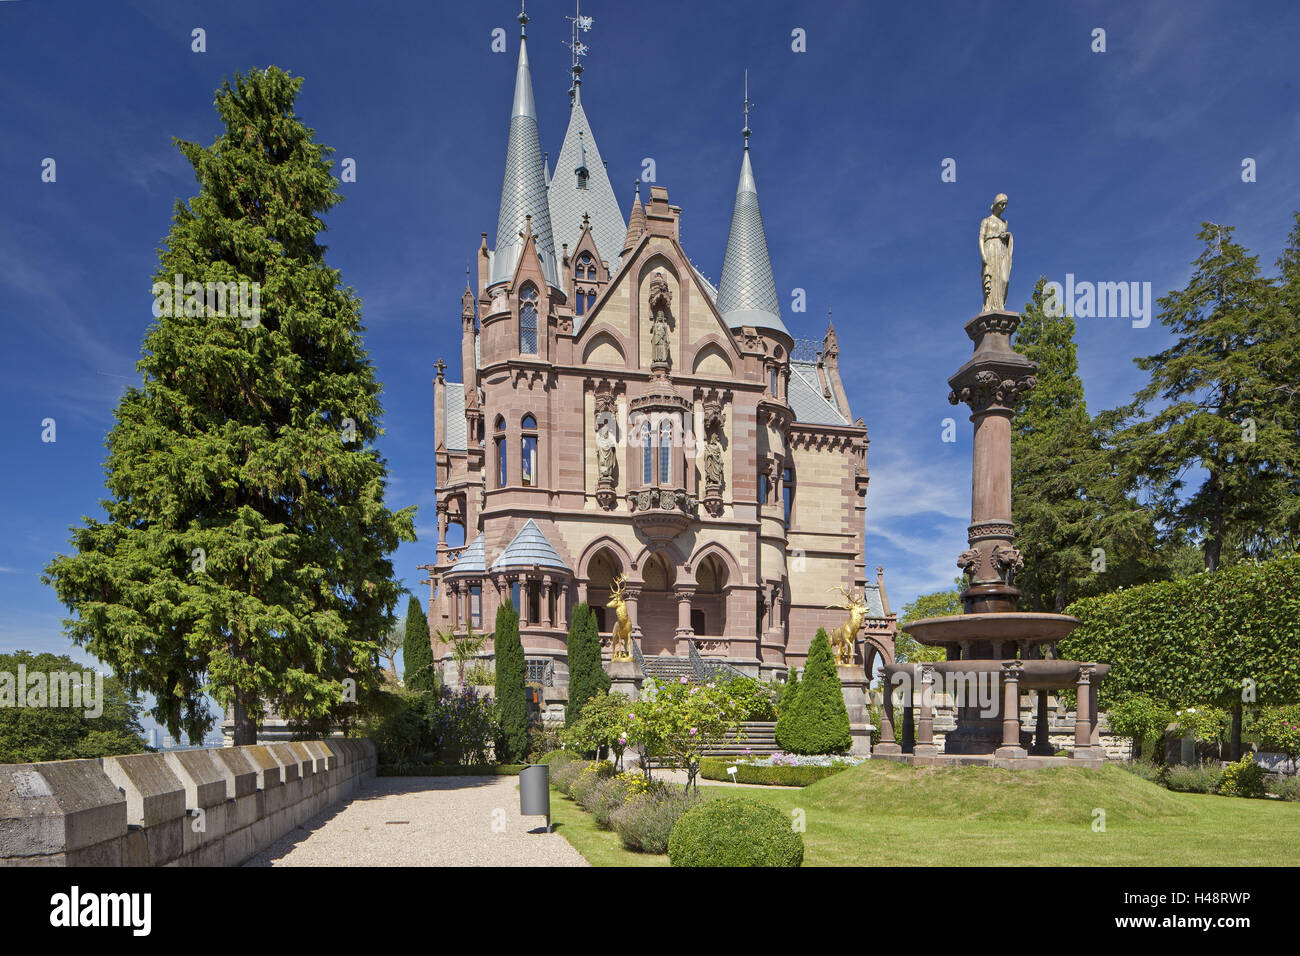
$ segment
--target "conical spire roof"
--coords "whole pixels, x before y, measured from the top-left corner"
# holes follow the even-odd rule
[[[575,81],[570,120],[549,188],[549,211],[555,235],[555,248],[566,242],[570,250],[574,250],[581,235],[584,215],[589,216],[592,235],[601,258],[608,262],[611,272],[617,271],[625,231],[624,220],[580,98],[581,83]],[[579,166],[587,170],[585,188],[580,188],[577,173]]]
[[[529,216],[544,274],[549,284],[559,287],[547,194],[546,165],[542,153],[525,36],[522,30],[498,219],[496,241],[489,278],[489,285],[509,280],[514,275],[523,241],[519,235],[525,228],[525,218]],[[521,23],[526,23],[526,17],[521,15]]]
[[[719,283],[716,306],[730,329],[745,326],[779,331],[789,334],[781,319],[779,306],[748,148],[746,142],[735,201],[731,226]]]
[[[640,199],[639,188],[630,212],[627,229],[622,249],[623,253],[631,250],[646,230],[646,221],[642,204]]]

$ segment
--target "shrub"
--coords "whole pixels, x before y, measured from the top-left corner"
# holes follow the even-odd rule
[[[580,760],[572,760],[551,769],[551,785],[566,796],[572,796],[571,789],[573,784],[578,778],[587,762]]]
[[[804,853],[803,836],[793,831],[790,821],[775,807],[744,798],[718,798],[705,801],[685,813],[672,828],[668,851],[672,866],[763,866],[796,867],[801,865]]]
[[[575,607],[572,615],[567,643],[569,672],[568,699],[566,706],[566,725],[573,725],[579,718],[587,702],[598,695],[608,692],[612,682],[602,666],[600,640],[594,613],[588,604],[584,602]]]
[[[1164,785],[1165,768],[1148,759],[1137,759],[1130,761],[1123,761],[1119,763],[1121,767],[1149,782]]]
[[[540,756],[535,762],[538,764],[546,764],[552,766],[552,777],[557,769],[576,760],[581,760],[580,755],[568,750],[553,750]]]
[[[734,781],[738,783],[802,787],[847,769],[850,763],[828,766],[760,766],[719,758],[705,758],[701,763],[700,775],[706,779],[729,781],[733,779],[726,769],[734,766],[737,771]]]
[[[1300,800],[1300,780],[1295,777],[1278,777],[1270,776],[1266,781],[1266,789],[1268,793],[1283,800],[1294,801]]]
[[[1200,743],[1218,744],[1222,742],[1229,728],[1230,716],[1225,710],[1209,706],[1197,706],[1176,711],[1174,716],[1175,734],[1180,737],[1191,738]]]
[[[560,731],[554,729],[550,729],[539,723],[532,723],[528,729],[528,748],[527,753],[528,763],[539,763],[544,755],[561,749]]]
[[[691,684],[683,677],[676,683],[646,679],[641,696],[632,707],[628,720],[627,738],[635,745],[643,747],[646,754],[685,768],[687,775],[687,788],[693,787],[703,752],[722,741],[728,733],[737,731],[739,705],[725,690],[712,681],[705,684]]]
[[[493,745],[499,729],[495,705],[490,697],[481,697],[473,687],[453,688],[440,684],[435,691],[423,695],[424,712],[431,736],[433,762],[452,764],[487,764],[491,756],[502,757],[499,753],[493,754]]]
[[[671,831],[681,816],[698,804],[701,799],[696,791],[687,792],[677,787],[656,787],[643,794],[632,796],[610,815],[610,824],[626,848],[633,851],[660,854],[667,853]]]
[[[1165,776],[1166,786],[1171,790],[1182,792],[1203,793],[1207,794],[1217,792],[1223,773],[1222,769],[1215,764],[1203,763],[1195,765],[1176,765],[1168,767]]]
[[[778,743],[789,728],[790,718],[793,712],[799,689],[799,679],[797,671],[791,668],[778,700],[777,709],[777,720],[775,730],[775,735]]]
[[[528,722],[525,686],[525,658],[519,634],[519,617],[508,598],[498,609],[495,622],[494,649],[496,660],[496,697],[501,728],[498,751],[499,759],[510,762],[520,762],[526,754],[528,742]]]
[[[612,828],[611,815],[626,803],[630,798],[646,792],[646,782],[643,776],[638,775],[620,774],[613,777],[600,778],[594,787],[587,790],[581,803],[584,809],[591,813],[598,827],[608,830]]]
[[[801,754],[823,754],[847,751],[852,742],[848,713],[825,629],[819,629],[809,649],[807,664],[785,726],[778,720],[777,741],[784,749]]]
[[[589,794],[602,780],[613,776],[613,765],[607,761],[583,762],[579,771],[570,784],[567,793],[577,803],[584,806]],[[579,766],[575,763],[568,766]]]
[[[738,718],[744,721],[770,721],[777,718],[776,704],[779,692],[772,684],[744,676],[736,676],[722,684],[722,689],[736,701],[740,711]]]
[[[1106,714],[1109,725],[1116,734],[1129,738],[1134,742],[1135,755],[1150,756],[1157,760],[1163,759],[1164,751],[1160,743],[1169,724],[1173,722],[1175,715],[1170,707],[1145,695],[1134,695],[1120,701],[1109,709]]]
[[[583,707],[580,716],[572,720],[562,733],[566,746],[580,752],[588,754],[598,754],[603,747],[613,753],[617,764],[621,765],[622,755],[626,746],[626,732],[631,705],[627,696],[620,693],[608,694],[602,691],[589,699]]]
[[[1261,798],[1266,794],[1265,782],[1266,770],[1255,762],[1253,755],[1248,753],[1237,762],[1229,764],[1223,769],[1221,781],[1218,790],[1222,795],[1253,798]]]
[[[475,686],[495,686],[496,680],[496,669],[485,661],[476,661],[468,664],[465,670],[463,683]]]
[[[382,692],[377,697],[373,715],[363,724],[364,731],[375,743],[378,763],[398,767],[404,767],[419,763],[424,753],[432,749],[433,744],[431,730],[424,713],[423,702],[418,694]]]
[[[1266,707],[1251,715],[1250,726],[1251,731],[1258,741],[1260,750],[1281,753],[1287,756],[1294,770],[1300,755],[1300,706]]]

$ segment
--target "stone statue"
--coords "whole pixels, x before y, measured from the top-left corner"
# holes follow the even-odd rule
[[[669,341],[669,331],[663,308],[656,311],[651,330],[651,337],[652,351],[651,358],[652,364],[671,364]]]
[[[710,436],[705,446],[704,463],[706,486],[721,487],[724,479],[723,448],[718,434],[714,432]]]
[[[597,451],[598,476],[600,481],[607,481],[614,484],[617,480],[617,465],[616,442],[607,439],[598,444]]]
[[[981,276],[983,295],[983,311],[1005,310],[1012,261],[1013,239],[1003,216],[1008,200],[1006,194],[999,193],[991,205],[992,214],[981,221],[979,242],[982,262]]]

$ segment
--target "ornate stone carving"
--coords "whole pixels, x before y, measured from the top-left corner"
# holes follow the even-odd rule
[[[952,390],[948,399],[951,404],[966,403],[977,414],[996,408],[1009,409],[1013,408],[1020,394],[1033,388],[1037,385],[1036,375],[1024,375],[1017,379],[1005,378],[992,370],[984,369],[976,373],[970,382]]]
[[[705,446],[704,455],[704,465],[706,488],[715,489],[720,493],[724,483],[724,472],[723,449],[720,437],[716,431],[711,433]]]
[[[994,568],[1003,582],[1008,585],[1014,584],[1014,578],[1017,572],[1024,567],[1023,557],[1018,549],[1002,544],[997,544],[991,554],[991,560]]]
[[[1008,522],[982,522],[968,526],[968,542],[973,543],[978,540],[986,538],[999,538],[1010,540],[1014,538],[1014,526]]]
[[[980,559],[980,552],[975,549],[969,549],[962,552],[957,559],[957,565],[964,575],[974,578]]]

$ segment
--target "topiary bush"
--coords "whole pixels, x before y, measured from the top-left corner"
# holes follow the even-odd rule
[[[508,598],[498,609],[495,620],[494,639],[494,652],[496,660],[496,677],[495,694],[500,724],[497,757],[503,762],[521,762],[527,753],[528,743],[528,722],[525,683],[525,657],[519,633],[519,615]]]
[[[670,832],[668,855],[673,866],[692,866],[797,867],[802,865],[804,846],[802,836],[794,831],[789,820],[774,807],[745,798],[718,798],[705,801],[682,815]]]
[[[564,750],[553,750],[544,754],[537,759],[536,763],[541,764],[546,764],[552,766],[552,777],[557,769],[576,760],[581,760],[580,756],[572,751]]]
[[[819,629],[810,646],[806,667],[788,716],[783,722],[779,717],[776,730],[777,742],[784,749],[797,754],[826,754],[847,751],[852,743],[849,718],[828,638],[824,629]]]
[[[433,690],[437,684],[437,675],[433,655],[428,621],[417,597],[411,595],[408,601],[402,650],[403,656],[404,682],[407,689],[414,692],[423,692]]]
[[[784,734],[788,731],[790,720],[798,694],[799,686],[799,679],[798,672],[791,668],[788,674],[787,680],[782,689],[777,705],[777,719],[774,731],[777,742],[780,743]]]
[[[652,786],[649,792],[631,797],[610,815],[611,828],[618,834],[624,846],[631,851],[659,854],[667,853],[670,836],[676,822],[689,810],[702,800],[697,791],[685,791],[680,787]]]
[[[1237,762],[1227,765],[1223,770],[1218,792],[1222,795],[1253,798],[1263,798],[1266,793],[1265,781],[1267,774],[1266,770],[1254,761],[1253,754],[1248,753]]]

